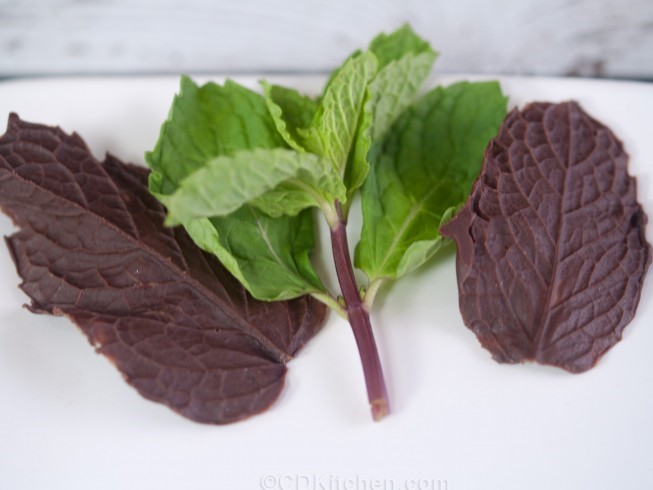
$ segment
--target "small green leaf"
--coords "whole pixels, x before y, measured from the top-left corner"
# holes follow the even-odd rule
[[[506,113],[506,100],[496,82],[471,83],[461,82],[446,88],[439,87],[430,92],[406,111],[387,134],[378,159],[373,166],[362,189],[363,230],[356,251],[355,262],[367,275],[371,282],[379,280],[396,278],[418,267],[431,257],[443,243],[439,228],[465,200],[481,166],[485,145],[496,133]]]
[[[380,70],[378,75],[370,85],[370,91],[372,95],[372,112],[373,116],[372,133],[372,140],[381,139],[395,121],[414,100],[416,95],[430,72],[437,55],[431,50],[418,54],[408,53],[398,60],[394,60]]]
[[[408,24],[404,24],[402,27],[389,34],[381,33],[370,43],[369,50],[375,54],[381,67],[385,66],[394,61],[398,61],[408,53],[418,54],[432,52],[429,43],[416,34]]]
[[[193,239],[201,248],[217,256],[224,265],[248,290],[256,298],[269,301],[291,299],[307,294],[324,292],[325,290],[310,261],[310,254],[314,247],[313,217],[310,210],[305,210],[295,217],[284,216],[280,218],[271,218],[252,206],[246,205],[227,217],[223,218],[202,218],[188,222],[186,228]]]
[[[379,71],[369,86],[356,142],[352,163],[348,166],[345,179],[350,195],[363,184],[369,170],[370,163],[374,158],[374,152],[370,153],[373,142],[380,141],[386,132],[399,116],[413,101],[417,93],[430,72],[437,55],[428,43],[415,34],[409,26],[405,26],[388,35],[382,34],[373,40],[369,48],[379,60]]]
[[[251,203],[270,216],[295,215],[310,206],[324,207],[338,199],[343,199],[346,191],[340,177],[329,163],[317,155],[280,148],[276,149],[259,149],[239,151],[230,156],[220,156],[211,160],[203,167],[182,180],[174,194],[163,199],[168,209],[168,224],[177,224],[203,217],[215,217],[228,215],[245,204]]]
[[[307,128],[310,124],[317,110],[317,102],[311,98],[303,95],[293,89],[277,85],[270,85],[264,80],[260,82],[264,92],[266,103],[279,133],[290,147],[297,151],[302,152],[306,150],[302,145],[302,138],[297,131],[298,129]]]
[[[367,86],[377,72],[377,62],[375,56],[369,51],[350,58],[339,71],[337,71],[327,87],[311,125],[300,133],[304,140],[305,148],[311,152],[329,159],[340,175],[344,175],[350,152],[357,133],[363,104],[366,96]]]
[[[174,99],[168,119],[164,122],[155,149],[146,155],[146,160],[152,171],[150,175],[150,190],[163,201],[170,198],[184,179],[202,168],[210,161],[222,155],[233,155],[243,150],[285,148],[286,144],[276,128],[263,97],[229,80],[222,86],[212,83],[199,87],[187,77],[182,77],[180,92]],[[308,260],[314,245],[312,216],[310,210],[294,217],[272,218],[246,204],[233,214],[218,218],[199,218],[183,223],[194,241],[205,250],[215,254],[234,276],[238,278],[256,298],[265,300],[286,299],[325,290]]]
[[[320,103],[322,99],[324,94],[328,92],[329,88],[334,80],[336,79],[338,75],[347,64],[349,61],[358,57],[364,52],[358,48],[357,50],[350,54],[343,62],[340,66],[332,70],[328,78],[323,90],[323,94],[316,100]]]

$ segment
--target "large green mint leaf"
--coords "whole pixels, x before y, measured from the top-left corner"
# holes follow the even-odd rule
[[[359,188],[364,182],[369,170],[370,161],[374,160],[374,155],[370,155],[370,150],[374,141],[380,141],[386,132],[396,120],[413,101],[417,93],[430,72],[437,55],[431,48],[428,43],[415,34],[409,26],[405,26],[388,35],[382,34],[373,40],[369,48],[379,60],[379,72],[369,86],[363,114],[357,137],[353,162],[348,168],[345,180],[350,193]]]
[[[275,148],[285,146],[283,140],[276,130],[262,97],[232,81],[228,81],[222,86],[212,83],[199,87],[188,77],[182,75],[179,94],[175,96],[168,119],[163,124],[160,135],[154,150],[146,155],[146,159],[152,171],[150,178],[150,188],[153,192],[167,195],[175,191],[180,181],[202,167],[210,160],[219,155],[231,154],[238,150],[257,148]]]
[[[377,68],[377,62],[375,56],[370,51],[349,58],[342,68],[338,70],[330,81],[322,98],[315,117],[308,129],[300,132],[307,150],[328,159],[335,167],[340,174],[344,175],[350,152],[356,137],[359,125],[363,104],[366,98],[368,84],[376,74]]]
[[[366,273],[371,282],[382,279],[398,277],[416,268],[430,258],[443,243],[439,228],[465,200],[480,169],[486,144],[496,133],[506,113],[506,100],[496,82],[469,83],[461,82],[446,88],[439,87],[430,92],[406,111],[388,133],[381,150],[379,159],[372,167],[362,191],[363,228],[360,242],[356,249],[355,264]]]
[[[241,150],[282,148],[286,146],[276,129],[263,97],[229,80],[223,87],[212,82],[200,87],[187,77],[182,77],[180,92],[174,99],[168,120],[162,126],[159,139],[153,151],[145,156],[152,171],[149,182],[150,190],[164,201],[175,191],[184,179],[220,155],[231,155]],[[232,215],[219,218],[199,218],[183,224],[195,242],[205,250],[218,256],[231,273],[239,279],[256,298],[265,300],[288,299],[311,293],[320,292],[324,289],[308,258],[313,248],[313,225],[310,213],[295,217],[272,218],[252,210],[246,204],[239,215]],[[258,275],[259,268],[251,264],[255,260],[273,264],[287,272],[283,275]],[[236,249],[232,244],[236,241],[245,245],[247,250]],[[266,230],[256,235],[251,230]]]
[[[273,119],[279,133],[290,147],[297,151],[306,151],[302,145],[302,138],[298,133],[298,129],[307,128],[310,124],[317,110],[318,105],[316,101],[309,97],[303,95],[293,89],[277,85],[270,85],[265,81],[261,81],[267,106]]]

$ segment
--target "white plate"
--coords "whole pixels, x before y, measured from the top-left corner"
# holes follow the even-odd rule
[[[291,363],[285,391],[270,411],[242,423],[219,427],[194,424],[162,406],[142,399],[67,320],[33,315],[20,307],[27,299],[16,287],[19,281],[8,253],[0,249],[0,483],[2,489],[244,489],[447,489],[653,489],[653,474],[649,467],[653,449],[653,315],[650,277],[646,283],[636,318],[626,330],[624,341],[611,350],[591,372],[574,376],[558,369],[529,365],[497,365],[462,323],[457,306],[457,294],[452,253],[427,269],[404,279],[380,296],[373,320],[392,401],[393,414],[379,424],[371,422],[357,350],[348,325],[333,314],[323,332]],[[142,163],[144,150],[152,149],[178,83],[176,77],[18,80],[0,83],[0,118],[15,110],[25,120],[56,125],[82,135],[99,158],[108,150],[124,159]],[[631,155],[630,172],[638,176],[639,199],[653,217],[653,84],[531,78],[504,78],[501,82],[513,105],[535,100],[578,100],[588,112],[614,129]],[[294,77],[274,80],[315,93],[323,79]],[[10,222],[2,217],[0,233],[12,233]],[[241,82],[255,87],[256,78],[239,78]]]

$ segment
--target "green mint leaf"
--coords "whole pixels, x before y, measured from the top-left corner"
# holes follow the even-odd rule
[[[303,128],[307,128],[310,124],[317,110],[318,105],[316,101],[309,97],[303,95],[293,89],[277,85],[270,85],[264,80],[260,82],[263,89],[265,100],[278,132],[290,147],[297,151],[302,152],[306,150],[302,145],[302,137],[298,134],[297,130]]]
[[[201,218],[188,222],[185,227],[199,247],[216,255],[223,264],[246,288],[256,298],[269,301],[290,299],[309,294],[325,293],[325,289],[310,261],[310,255],[315,246],[312,214],[310,210],[305,210],[295,217],[283,216],[279,218],[272,218],[250,205],[246,205],[225,218]]]
[[[373,40],[369,48],[379,60],[379,72],[369,86],[353,158],[353,164],[349,166],[345,180],[350,193],[362,186],[369,170],[370,161],[374,159],[370,152],[373,142],[381,140],[387,130],[412,102],[430,72],[437,55],[430,47],[428,43],[415,34],[407,25],[389,35],[382,34]]]
[[[182,77],[179,95],[175,96],[169,116],[162,126],[160,136],[153,151],[146,155],[146,160],[152,171],[149,180],[150,190],[163,201],[170,198],[184,179],[205,166],[208,162],[221,155],[232,155],[241,150],[284,148],[286,143],[279,134],[263,97],[229,80],[222,86],[212,83],[198,87],[189,77]],[[313,224],[310,212],[294,217],[272,218],[246,204],[234,214],[218,218],[200,218],[183,223],[195,242],[205,250],[216,255],[230,272],[240,280],[256,298],[265,300],[286,299],[325,290],[308,260],[313,248]],[[258,267],[252,262],[255,255],[262,265]],[[284,274],[276,274],[275,270],[285,270]]]
[[[437,55],[426,43],[425,46],[420,45],[420,51],[410,51],[405,53],[399,58],[389,60],[387,64],[382,64],[378,74],[369,86],[372,99],[371,110],[373,115],[372,136],[374,140],[380,139],[395,121],[414,100],[419,90],[429,74]],[[388,49],[393,45],[384,44]],[[387,55],[379,59],[389,59]]]
[[[380,139],[395,121],[414,100],[419,90],[430,72],[436,57],[436,52],[430,51],[416,55],[409,53],[400,59],[385,66],[370,85],[370,91],[372,99],[371,110],[373,115],[372,132],[372,140]]]
[[[325,93],[328,92],[329,88],[333,82],[339,74],[349,61],[358,57],[364,52],[358,49],[352,53],[345,59],[341,65],[333,70],[332,71],[329,76],[323,90],[323,94],[318,97],[317,100],[320,103]]]
[[[375,57],[370,51],[349,58],[342,68],[336,72],[326,89],[314,118],[309,128],[300,131],[307,150],[328,159],[340,174],[344,175],[350,152],[357,133],[363,104],[365,100],[368,85],[375,75],[377,70],[377,62]]]
[[[387,134],[378,159],[372,167],[362,190],[363,227],[360,241],[356,249],[355,264],[367,274],[370,281],[396,278],[418,267],[431,257],[443,243],[439,228],[465,200],[480,169],[486,144],[496,133],[506,113],[506,100],[496,82],[469,83],[461,82],[446,88],[439,87],[430,92],[406,111]]]
[[[340,177],[329,162],[314,154],[297,152],[289,149],[278,148],[274,149],[259,149],[238,151],[229,156],[220,156],[211,160],[203,167],[182,180],[174,194],[163,199],[168,209],[168,224],[177,224],[204,217],[215,217],[228,215],[249,202],[274,218],[286,214],[292,216],[311,206],[326,208],[337,199],[343,200],[346,190]]]
[[[171,194],[177,187],[180,181],[203,166],[211,159],[219,155],[230,154],[238,150],[254,148],[274,148],[284,146],[283,140],[276,130],[264,101],[261,96],[232,81],[228,81],[222,86],[210,82],[199,88],[188,76],[181,76],[180,93],[175,96],[168,119],[162,126],[160,136],[153,151],[146,155],[146,159],[152,171],[150,178],[150,188],[154,193]]]
[[[417,35],[407,23],[400,28],[389,34],[381,33],[370,42],[369,50],[375,54],[381,67],[385,66],[394,61],[398,61],[408,53],[418,54],[432,52],[429,43]]]
[[[435,58],[435,53],[431,52],[415,56],[410,53],[398,61],[393,62],[382,69],[370,85],[356,142],[352,165],[348,166],[345,180],[348,189],[351,193],[362,185],[366,178],[369,171],[370,163],[375,157],[370,151],[374,142],[379,142],[385,133],[399,116],[410,104],[429,73]]]

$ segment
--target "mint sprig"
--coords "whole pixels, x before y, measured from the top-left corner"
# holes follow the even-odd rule
[[[309,294],[323,301],[349,320],[360,352],[373,417],[377,420],[387,415],[389,403],[369,317],[376,291],[384,281],[396,278],[423,264],[443,243],[438,229],[464,201],[480,168],[484,146],[495,133],[505,113],[506,100],[496,83],[458,84],[448,88],[437,88],[414,101],[438,54],[407,25],[392,33],[375,37],[367,50],[354,52],[330,77],[322,94],[316,100],[292,89],[262,82],[262,95],[231,82],[198,86],[185,76],[155,148],[146,158],[152,170],[149,189],[167,206],[169,224],[182,224],[201,247],[215,254],[256,298],[266,300],[287,299]],[[312,208],[318,208],[328,223],[340,293],[328,292],[309,260],[314,246]],[[363,227],[355,264],[367,274],[369,282],[360,287],[355,278],[347,242],[346,223],[353,196],[362,189]]]
[[[149,190],[165,203],[181,186],[183,181],[204,168],[208,163],[221,156],[231,156],[240,151],[286,148],[284,140],[277,131],[264,99],[261,95],[230,81],[222,86],[212,83],[199,87],[185,75],[182,79],[179,94],[175,96],[169,116],[162,126],[159,138],[153,151],[145,156],[150,169]],[[184,220],[184,226],[192,238],[201,248],[217,256],[226,268],[258,299],[273,300],[288,299],[311,294],[329,303],[328,294],[312,265],[309,258],[314,246],[314,227],[312,214],[308,210],[295,216],[271,217],[247,203],[228,216],[214,216]]]

